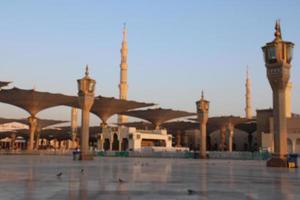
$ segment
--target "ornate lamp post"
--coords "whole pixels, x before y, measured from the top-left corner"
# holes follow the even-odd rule
[[[274,154],[271,159],[267,162],[267,166],[274,167],[287,167],[287,162],[286,158],[287,150],[287,131],[286,108],[286,91],[290,76],[291,62],[293,53],[293,49],[294,45],[292,42],[283,41],[281,35],[281,30],[279,21],[276,21],[275,30],[275,39],[264,46],[262,48],[264,55],[265,64],[267,71],[267,76],[271,86],[273,93],[273,102],[274,134]]]
[[[86,76],[81,79],[77,80],[78,84],[78,88],[79,104],[82,110],[82,117],[80,141],[80,159],[83,160],[88,160],[93,159],[92,155],[90,154],[89,153],[89,113],[92,106],[94,102],[94,93],[96,81],[92,79],[89,76],[88,67],[86,64],[86,70],[85,75]]]
[[[210,102],[206,100],[205,101],[203,92],[202,90],[202,95],[200,100],[196,102],[198,119],[200,124],[201,139],[200,150],[200,158],[204,159],[207,158],[206,151],[207,147],[206,140],[206,135],[207,135],[206,131],[206,127],[208,119],[209,103]]]

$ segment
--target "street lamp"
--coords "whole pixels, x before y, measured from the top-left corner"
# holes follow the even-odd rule
[[[82,110],[81,125],[80,146],[80,160],[89,160],[93,159],[93,157],[89,152],[89,113],[92,106],[94,102],[94,93],[96,81],[90,78],[89,75],[88,69],[88,65],[86,65],[86,69],[85,76],[81,79],[77,80],[78,84],[78,88],[79,104]]]
[[[207,135],[206,131],[206,127],[208,119],[209,103],[209,101],[205,100],[204,97],[203,90],[202,93],[201,98],[200,100],[196,102],[197,109],[197,113],[198,119],[200,126],[201,141],[200,148],[200,152],[199,157],[203,159],[207,158],[206,151],[207,147],[206,140],[206,135]]]
[[[267,166],[274,167],[287,167],[287,131],[286,108],[287,104],[286,99],[286,90],[289,80],[290,76],[291,62],[293,55],[293,49],[294,45],[292,42],[284,41],[282,39],[280,23],[277,19],[275,27],[275,39],[264,46],[262,48],[264,55],[265,64],[267,72],[267,76],[273,92],[273,99],[274,139],[274,153],[271,159],[267,161]]]

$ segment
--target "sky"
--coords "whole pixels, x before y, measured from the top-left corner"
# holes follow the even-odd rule
[[[169,108],[196,112],[195,101],[199,100],[202,89],[210,103],[210,116],[225,115],[237,115],[244,116],[245,100],[245,82],[246,66],[249,66],[252,88],[253,110],[272,107],[272,92],[268,82],[261,48],[265,43],[273,40],[275,19],[280,19],[283,39],[295,43],[293,65],[290,78],[293,83],[292,98],[292,111],[300,114],[300,68],[300,51],[298,47],[300,43],[300,1],[260,0],[247,1],[231,0],[200,1],[196,0],[143,0],[128,0],[84,1],[68,0],[21,1],[21,0],[0,1],[0,81],[13,81],[12,86],[27,89],[35,88],[39,91],[47,91],[77,96],[77,80],[84,75],[84,65],[89,64],[90,76],[96,80],[96,95],[118,97],[120,53],[123,23],[127,23],[129,99],[146,102],[153,102],[164,108]],[[43,118],[70,119],[70,108],[57,107],[40,112],[38,116]],[[1,117],[12,117],[19,118],[29,116],[25,111],[9,105],[0,103]],[[92,115],[91,124],[99,124],[99,119]]]

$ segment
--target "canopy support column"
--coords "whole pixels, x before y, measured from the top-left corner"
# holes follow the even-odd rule
[[[29,139],[27,149],[29,151],[33,151],[34,143],[34,134],[37,128],[38,121],[36,117],[34,115],[30,115],[32,116],[28,117],[29,129]]]

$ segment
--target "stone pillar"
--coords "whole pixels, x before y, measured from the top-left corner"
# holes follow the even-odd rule
[[[119,143],[119,151],[122,151],[122,140],[120,138]]]
[[[72,143],[72,147],[74,150],[77,146],[76,139],[77,135],[78,123],[78,109],[73,107],[72,107],[71,112],[71,135]]]
[[[225,126],[221,126],[220,131],[220,144],[219,149],[220,147],[220,151],[224,151],[225,150],[226,136],[226,127]]]
[[[88,158],[89,152],[89,120],[90,110],[93,103],[94,97],[90,98],[91,97],[80,97],[79,96],[82,109],[82,119],[81,123],[82,125],[80,139],[80,143],[81,159],[84,160]]]
[[[13,133],[11,135],[11,150],[14,150],[15,147],[16,135],[17,134]]]
[[[190,146],[189,145],[189,141],[188,143],[189,140],[188,135],[185,133],[183,137],[184,137],[184,141],[182,142],[185,144],[182,144],[186,147]]]
[[[273,96],[274,108],[273,112],[274,122],[274,153],[278,155],[275,156],[281,159],[286,159],[285,157],[287,153],[287,125],[286,114],[285,103],[286,97],[284,88],[280,90],[277,90],[273,91]]]
[[[296,139],[292,140],[291,139],[292,145],[292,153],[296,153]]]
[[[103,151],[103,141],[102,134],[99,134],[97,140],[97,146],[98,150]]]
[[[88,160],[93,159],[93,156],[90,154],[89,149],[89,118],[90,110],[94,102],[94,89],[96,82],[88,76],[89,74],[88,70],[88,66],[86,66],[86,68],[85,77],[76,81],[78,81],[78,86],[79,92],[78,90],[79,102],[80,107],[82,110],[81,125],[80,146],[80,159],[83,160]]]
[[[40,137],[41,127],[37,126],[36,131],[36,139],[35,146],[35,150],[38,150],[39,146]]]
[[[37,128],[38,123],[38,119],[33,115],[32,114],[29,118],[28,116],[29,130],[29,140],[27,148],[28,151],[32,151],[34,146],[34,134]]]
[[[110,151],[112,151],[113,141],[113,139],[110,139],[109,143],[110,142],[109,152]]]
[[[286,117],[289,118],[292,116],[291,102],[291,98],[292,84],[293,83],[289,82],[286,89]]]
[[[228,150],[230,152],[232,152],[233,148],[233,140],[234,132],[234,128],[233,124],[230,123],[228,126],[229,134]]]
[[[176,136],[176,147],[181,147],[181,132],[178,130],[177,129]]]
[[[203,90],[202,93],[200,101],[197,101],[196,103],[197,109],[197,113],[198,119],[200,126],[200,132],[201,136],[200,147],[200,158],[204,158],[203,159],[207,158],[207,154],[206,152],[207,148],[206,139],[207,135],[206,131],[206,127],[208,119],[209,101],[205,100],[204,97]]]

